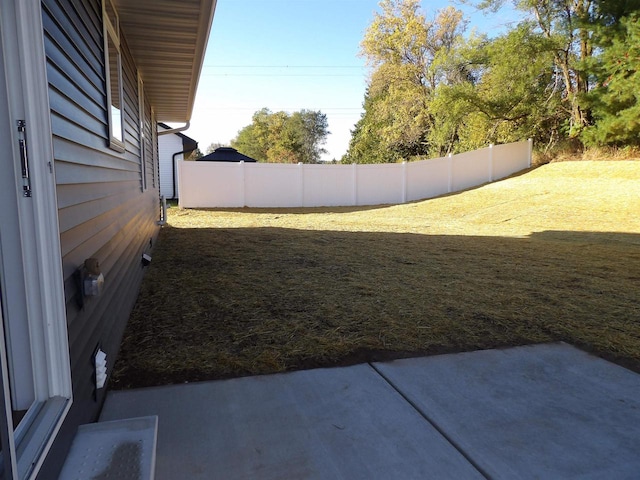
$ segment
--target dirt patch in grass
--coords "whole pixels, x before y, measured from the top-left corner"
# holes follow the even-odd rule
[[[370,208],[194,210],[170,209],[169,226],[163,228],[127,330],[112,378],[112,387],[125,388],[215,379],[412,356],[564,340],[640,372],[640,188],[640,162],[572,162],[551,164],[516,177],[462,193],[411,204]]]

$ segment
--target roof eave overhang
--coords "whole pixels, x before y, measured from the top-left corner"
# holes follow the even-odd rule
[[[191,119],[197,87],[202,68],[207,43],[210,32],[217,0],[113,0],[118,13],[121,31],[134,59],[144,84],[146,94],[155,112],[157,121],[172,122],[186,122]]]

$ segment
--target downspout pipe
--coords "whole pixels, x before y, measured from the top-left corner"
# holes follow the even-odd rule
[[[172,195],[171,199],[176,199],[177,188],[176,183],[176,169],[177,165],[176,163],[176,159],[178,155],[183,155],[191,152],[196,149],[188,149],[181,151],[177,152],[172,155],[172,189],[173,187]]]

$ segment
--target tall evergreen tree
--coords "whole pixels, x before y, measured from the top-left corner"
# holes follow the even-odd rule
[[[588,145],[640,145],[640,12],[635,12],[626,17],[619,18],[612,24],[605,20],[596,32],[596,41],[602,52],[590,65],[591,69],[598,85],[585,97],[585,104],[592,109],[595,123],[584,132],[583,138]]]

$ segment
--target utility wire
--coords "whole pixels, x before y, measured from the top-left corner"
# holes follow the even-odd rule
[[[362,77],[364,74],[336,73],[317,72],[311,73],[293,73],[297,69],[301,69],[346,70],[365,70],[366,66],[344,65],[205,65],[203,68],[208,70],[201,75],[206,76],[250,77]],[[241,69],[286,70],[283,72],[248,73],[224,72],[211,72],[211,69]]]
[[[344,69],[362,69],[366,68],[365,66],[347,65],[204,65],[203,68],[321,68]]]
[[[362,112],[363,108],[359,107],[349,108],[325,108],[319,107],[308,109],[309,110],[318,110],[326,114],[333,116],[351,116]],[[208,111],[248,111],[255,112],[261,110],[257,108],[247,107],[222,107],[212,106],[207,108]],[[275,107],[269,109],[272,111],[296,111],[301,109],[299,108]]]
[[[356,77],[360,78],[364,75],[346,74],[252,74],[248,73],[246,74],[224,73],[206,73],[206,72],[201,75],[206,76],[231,77]]]

